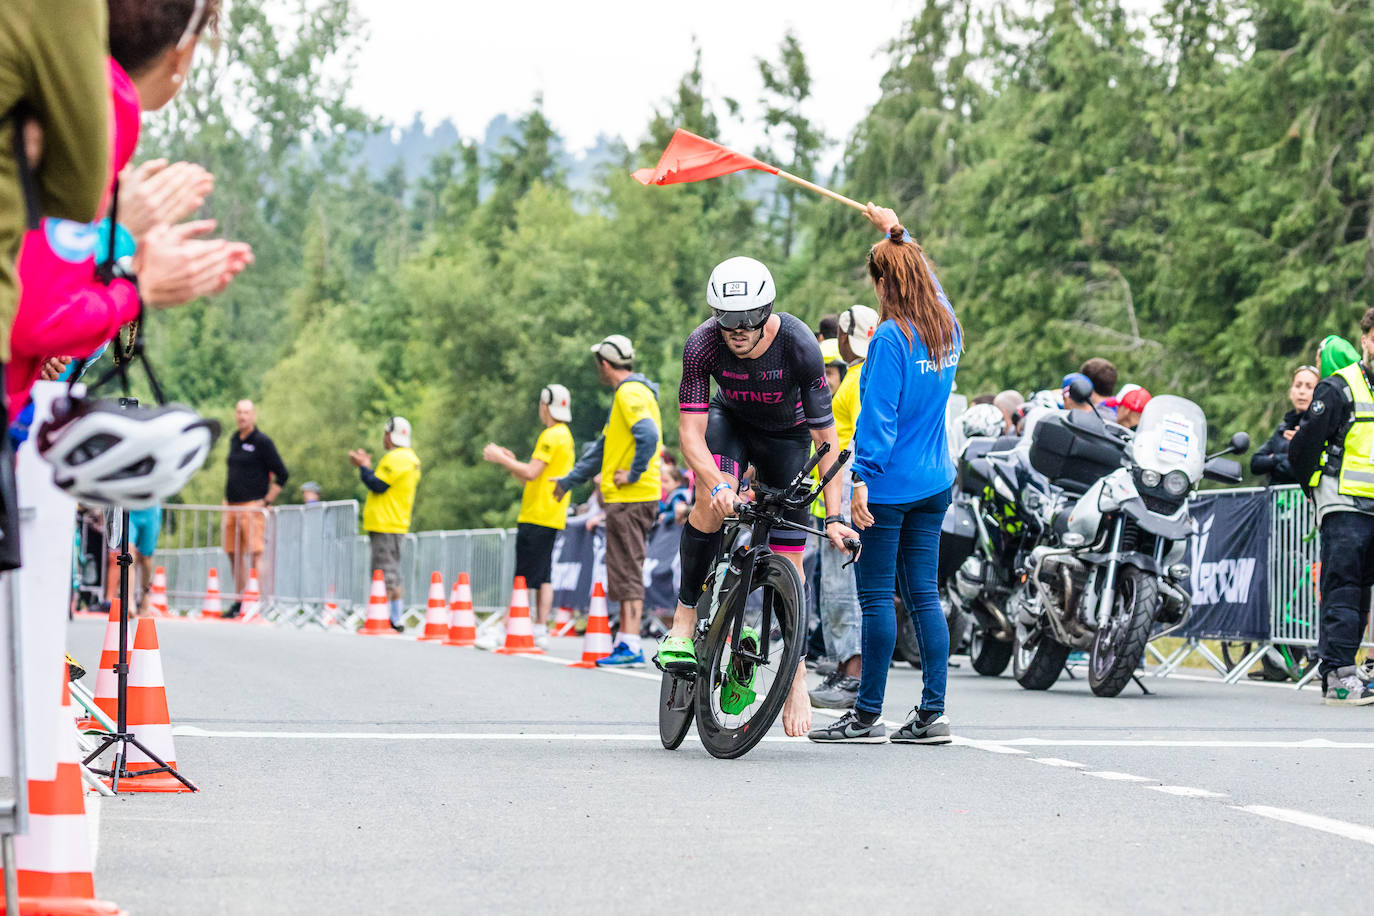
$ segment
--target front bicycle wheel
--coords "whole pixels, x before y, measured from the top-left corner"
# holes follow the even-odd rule
[[[704,746],[716,758],[736,758],[748,752],[767,734],[782,708],[803,655],[806,635],[802,627],[802,582],[791,561],[772,553],[763,560],[753,578],[751,594],[762,597],[762,610],[748,610],[750,602],[737,595],[727,596],[729,612],[717,614],[706,635],[702,669],[695,690],[697,731]],[[768,642],[767,663],[750,661],[735,652],[730,644],[737,615],[744,614],[740,650],[761,655],[761,642]],[[768,632],[763,632],[763,618],[769,618]]]

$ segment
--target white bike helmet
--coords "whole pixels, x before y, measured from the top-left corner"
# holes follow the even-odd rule
[[[170,404],[154,408],[120,406],[116,401],[85,398],[84,385],[76,385],[71,395],[54,401],[52,418],[41,423],[34,441],[40,456],[54,467],[54,484],[81,502],[133,510],[151,507],[178,493],[202,465],[221,431],[218,421],[201,417],[183,404]]]
[[[971,406],[960,418],[964,435],[968,438],[1000,436],[1005,428],[1005,418],[1000,408],[994,404],[984,403]]]
[[[756,329],[761,327],[771,314],[776,292],[771,274],[766,266],[758,260],[747,257],[733,257],[714,267],[708,281],[707,300],[721,326],[727,329]]]

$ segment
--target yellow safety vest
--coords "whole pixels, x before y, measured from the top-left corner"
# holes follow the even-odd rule
[[[1337,491],[1344,496],[1374,498],[1374,395],[1359,362],[1333,373],[1347,382],[1352,399],[1352,417],[1339,452],[1340,462]],[[1311,478],[1310,485],[1315,488],[1319,483],[1331,450],[1328,445],[1328,453],[1323,453],[1320,466]]]

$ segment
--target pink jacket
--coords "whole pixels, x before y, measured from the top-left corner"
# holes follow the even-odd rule
[[[12,418],[28,403],[30,389],[39,376],[43,361],[54,356],[86,356],[114,337],[120,327],[138,317],[139,301],[136,287],[126,280],[116,280],[107,286],[95,278],[95,266],[105,255],[97,250],[97,223],[87,224],[45,218],[39,228],[25,234],[17,265],[21,290],[17,314],[11,330],[12,360],[5,368],[5,387]],[[108,62],[111,97],[111,180],[131,160],[139,137],[140,104],[133,82],[113,59]]]

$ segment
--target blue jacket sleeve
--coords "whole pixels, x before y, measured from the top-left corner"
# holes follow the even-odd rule
[[[385,493],[389,488],[389,484],[377,477],[370,467],[363,466],[359,468],[360,476],[362,483],[372,492],[379,494]]]
[[[657,426],[649,418],[643,418],[634,424],[631,431],[635,444],[635,449],[632,464],[629,470],[629,480],[638,481],[648,468],[659,439],[659,432]]]
[[[883,338],[875,338],[870,344],[862,379],[862,409],[859,414],[854,438],[856,451],[853,469],[858,478],[865,481],[871,481],[882,475],[891,457],[896,438],[899,403],[903,384],[904,366],[902,355],[893,343]]]
[[[560,485],[566,491],[590,479],[600,471],[605,447],[604,434],[593,442],[588,444],[570,472],[559,481]]]

